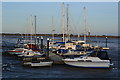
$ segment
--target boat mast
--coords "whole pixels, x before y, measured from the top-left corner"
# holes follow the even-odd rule
[[[36,38],[37,40],[36,33],[36,16],[34,16],[35,22],[35,46],[36,44]]]
[[[31,33],[31,40],[30,40],[32,44],[32,26],[33,28],[32,19],[32,14],[30,17],[30,21]]]
[[[31,43],[31,49],[32,47],[32,43],[33,31],[33,25],[32,18],[32,14],[30,18],[31,28],[31,41],[30,39]]]
[[[27,38],[26,37],[26,29],[27,29],[25,25],[25,36],[24,34],[25,38],[25,42]]]
[[[68,40],[70,40],[69,27],[69,14],[68,16],[69,8],[69,4],[67,4],[67,34]]]
[[[28,21],[27,24],[25,26],[25,36],[24,34],[25,38],[25,43],[27,40],[27,27]]]
[[[84,6],[83,10],[84,8],[84,40],[86,44],[86,8]]]
[[[54,26],[54,16],[52,16],[52,37],[53,39],[52,39],[54,43],[54,31],[55,31]]]
[[[63,38],[62,37],[63,43],[65,41],[64,28],[64,15],[65,17],[64,10],[64,1],[62,4],[62,26]]]

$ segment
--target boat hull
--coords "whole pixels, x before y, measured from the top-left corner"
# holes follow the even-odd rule
[[[32,67],[36,67],[45,66],[51,66],[53,62],[43,62],[37,63],[27,62],[29,63],[24,63],[24,65],[28,65]]]
[[[22,53],[22,51],[9,51],[8,53],[12,55],[19,53]]]
[[[77,62],[73,61],[75,62],[71,61],[65,61],[64,60],[65,64],[72,66],[78,67],[91,68],[109,68],[110,66],[111,65],[107,62],[79,62],[75,61]]]

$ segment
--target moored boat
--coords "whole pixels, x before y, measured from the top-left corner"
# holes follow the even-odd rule
[[[84,55],[77,58],[71,58],[61,59],[63,60],[65,64],[72,66],[78,67],[93,68],[110,68],[111,64],[111,62],[108,56],[106,51],[94,51],[90,52]]]
[[[15,49],[6,51],[8,52],[8,53],[13,55],[18,53],[22,53],[24,50],[28,50],[24,48],[17,48]]]
[[[54,61],[48,61],[44,60],[46,61],[39,61],[35,62],[37,61],[29,62],[25,62],[24,65],[27,65],[32,67],[36,67],[47,66],[51,66],[53,62]]]

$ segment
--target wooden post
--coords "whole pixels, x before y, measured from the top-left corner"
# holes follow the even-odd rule
[[[41,35],[41,52],[43,52],[43,37]]]
[[[106,49],[107,47],[107,36],[106,38]]]
[[[46,58],[49,59],[49,38],[47,38],[47,51]]]
[[[39,43],[39,37],[37,37],[37,43]]]
[[[89,48],[90,46],[90,41],[91,43],[90,36],[90,30],[88,33],[89,37],[88,44],[89,42]]]

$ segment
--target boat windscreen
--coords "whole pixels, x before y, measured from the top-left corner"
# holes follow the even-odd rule
[[[99,57],[100,59],[107,60],[109,59],[109,57],[107,53],[107,51],[94,51],[88,56],[93,57]]]
[[[97,57],[101,58],[99,59],[108,60],[109,58],[107,52],[108,51],[100,51],[99,53],[98,51]]]

